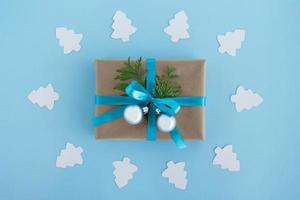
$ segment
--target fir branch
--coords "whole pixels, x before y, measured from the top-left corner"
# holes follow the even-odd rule
[[[173,80],[179,76],[174,72],[176,72],[176,68],[172,66],[168,66],[162,76],[156,76],[155,95],[155,96],[159,98],[174,97],[179,96],[181,93],[181,86]]]
[[[122,82],[117,83],[114,89],[119,90],[123,92],[130,82],[130,81],[135,80],[137,81],[145,87],[146,77],[146,71],[142,66],[142,60],[141,56],[133,65],[131,61],[129,56],[127,62],[124,62],[124,66],[120,69],[117,70],[118,74],[115,78],[116,80],[120,80]],[[160,98],[170,97],[174,97],[179,96],[181,92],[181,88],[179,84],[174,81],[178,76],[176,73],[176,68],[172,66],[167,66],[167,67],[162,76],[156,76],[155,92],[154,96]]]
[[[124,62],[124,64],[123,68],[117,70],[118,74],[115,78],[116,80],[120,80],[121,82],[117,84],[114,88],[115,89],[119,90],[124,92],[124,90],[128,85],[130,81],[135,80],[145,86],[145,81],[146,77],[145,70],[142,69],[142,60],[141,56],[133,65],[131,62],[131,61],[129,56],[127,62]]]

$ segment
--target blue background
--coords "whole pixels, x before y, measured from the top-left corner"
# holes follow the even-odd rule
[[[300,5],[299,1],[260,0],[246,1],[153,0],[149,1],[133,0],[122,1],[112,0],[66,1],[10,0],[0,0],[0,7],[0,152],[0,199],[6,200],[19,199],[27,200],[78,199],[149,199],[271,199],[300,199],[299,120],[299,100]],[[95,140],[90,120],[94,112],[93,97],[95,89],[94,60],[98,58],[125,58],[129,55],[133,57],[180,58],[204,58],[208,60],[207,73],[207,87],[208,105],[206,114],[207,138],[204,142],[188,142],[188,149],[178,150],[172,142],[100,141]],[[260,107],[238,113],[228,99],[239,84],[258,92],[265,100]],[[190,39],[173,44],[163,30],[175,13],[184,9],[189,17],[190,30]],[[123,10],[138,29],[127,44],[110,38],[112,17],[117,9]],[[246,29],[246,39],[236,57],[218,53],[216,36],[238,28]],[[168,160],[185,161],[188,174],[188,188],[184,191],[175,188],[160,174]],[[232,173],[212,164],[214,147],[232,144],[241,164],[241,172]],[[120,159],[127,155],[139,168],[132,181],[123,189],[118,189],[114,182],[112,161]],[[51,82],[61,97],[52,111],[32,104],[27,98],[30,91]],[[55,28],[61,25],[84,34],[80,51],[65,55],[55,36]],[[68,141],[84,149],[83,158],[85,163],[71,168],[61,169],[55,167],[56,157]]]

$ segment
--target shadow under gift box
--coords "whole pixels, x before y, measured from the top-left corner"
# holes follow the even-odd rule
[[[166,69],[168,65],[170,65],[176,68],[176,73],[180,76],[174,80],[181,86],[182,91],[180,96],[205,96],[205,60],[197,60],[156,60],[156,75],[162,75]],[[141,140],[145,140],[147,132],[147,118],[145,117],[142,123],[135,125],[130,125],[122,118],[109,122],[95,128],[96,139],[118,139]],[[181,132],[182,135],[185,140],[203,140],[205,137],[205,107],[188,107],[182,106],[176,117],[177,127]],[[116,70],[122,68],[127,60],[96,60],[96,95],[123,95],[120,91],[114,89],[115,85],[120,81],[114,79],[118,74]],[[118,107],[119,106],[104,106],[96,106],[96,116],[108,111]],[[171,139],[168,133],[164,133],[157,130],[157,139]],[[142,65],[145,70],[145,62],[143,61]]]

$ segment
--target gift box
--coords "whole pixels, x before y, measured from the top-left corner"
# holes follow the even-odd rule
[[[181,87],[181,96],[193,97],[198,96],[205,97],[205,60],[197,60],[156,60],[156,75],[161,75],[169,65],[173,66],[176,70],[176,74],[178,74],[176,81]],[[147,118],[143,120],[140,124],[134,125],[129,125],[121,116],[119,119],[112,120],[95,127],[95,131],[96,139],[115,139],[144,140],[147,135],[147,127],[148,125]],[[203,140],[205,137],[205,106],[181,106],[180,110],[176,115],[176,124],[181,133],[182,137],[186,140]],[[127,60],[96,60],[96,95],[101,95],[124,96],[124,94],[114,88],[119,81],[114,78],[117,76],[117,70],[121,68]],[[119,106],[105,105],[96,105],[96,109],[95,112],[96,116],[102,115],[107,112],[115,109]],[[169,134],[161,132],[157,129],[157,139],[170,139]],[[143,70],[145,67],[145,61],[142,61]]]

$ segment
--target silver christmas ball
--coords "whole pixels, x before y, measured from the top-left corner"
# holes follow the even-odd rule
[[[172,116],[168,116],[164,114],[163,114],[159,115],[159,116],[157,120],[157,126],[160,131],[165,132],[169,132],[173,130],[175,128],[176,124],[176,118]]]
[[[143,112],[141,108],[139,106],[135,105],[130,105],[126,107],[124,111],[123,116],[125,120],[128,124],[134,125],[138,124],[142,121],[143,117]]]

